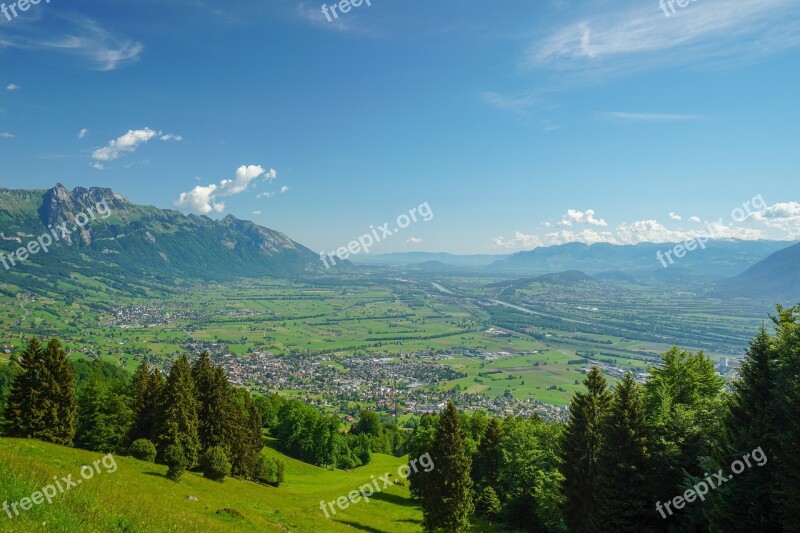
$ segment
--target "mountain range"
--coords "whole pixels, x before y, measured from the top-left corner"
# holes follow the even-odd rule
[[[70,191],[60,184],[49,190],[0,190],[0,252],[6,256],[48,234],[54,242],[46,254],[40,251],[14,263],[13,272],[33,275],[55,272],[68,275],[72,273],[117,273],[138,278],[194,278],[206,280],[229,280],[237,277],[314,275],[323,273],[324,269],[317,254],[281,233],[229,215],[219,220],[148,206],[137,205],[106,188],[76,188]]]

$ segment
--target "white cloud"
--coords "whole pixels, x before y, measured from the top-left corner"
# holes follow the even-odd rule
[[[507,240],[504,237],[500,236],[493,239],[495,245],[499,247],[508,248],[520,248],[531,249],[544,246],[544,242],[538,235],[530,235],[517,231],[515,234],[513,239]]]
[[[701,218],[697,216],[691,216],[690,218],[689,216],[689,221],[696,223],[700,223],[701,222]]]
[[[760,223],[770,228],[777,229],[786,233],[789,238],[794,239],[800,238],[800,202],[785,202],[783,203],[777,203],[761,211],[757,211],[752,214],[750,218],[756,223]]]
[[[17,84],[13,83],[11,83],[6,86],[6,90],[8,91],[12,91],[19,90],[20,88]]]
[[[410,237],[406,242],[407,243],[416,245],[422,243],[422,239],[414,237]]]
[[[234,179],[222,179],[219,184],[211,184],[207,186],[197,186],[188,192],[181,193],[174,205],[179,209],[199,214],[207,214],[213,212],[224,212],[225,204],[217,199],[238,194],[248,189],[254,180],[263,176],[265,180],[270,181],[277,177],[277,173],[273,168],[268,171],[258,165],[242,165],[236,171]]]
[[[674,221],[681,221],[682,219],[682,217],[674,212],[670,212],[669,214],[669,218]]]
[[[280,193],[284,193],[289,191],[289,187],[285,185],[281,187],[280,192]]]
[[[608,225],[605,220],[596,218],[594,209],[589,209],[585,211],[580,211],[572,209],[569,209],[562,219],[557,225],[561,227],[569,227],[575,224],[586,224],[596,226],[604,227]]]
[[[88,129],[84,128],[80,130],[78,134],[78,138],[81,139],[85,138],[89,131]]]
[[[516,249],[529,249],[575,242],[587,244],[606,243],[621,245],[644,243],[677,243],[701,236],[716,239],[760,240],[770,237],[763,230],[723,223],[722,219],[706,223],[701,230],[678,230],[670,229],[654,219],[649,219],[619,224],[615,229],[602,231],[590,228],[577,231],[566,229],[541,235],[530,235],[517,231],[513,239],[498,237],[492,239],[496,247]],[[784,230],[786,238],[795,239],[800,238],[800,203],[777,204],[763,213],[753,215],[755,220],[762,220],[766,225]],[[772,218],[776,214],[781,214]]]
[[[222,212],[225,207],[224,203],[215,201],[216,192],[218,188],[214,183],[207,186],[196,186],[189,192],[181,193],[178,199],[175,203],[175,207],[180,209],[198,214],[207,214],[213,211]]]
[[[109,142],[108,146],[93,151],[92,158],[98,161],[114,161],[126,153],[134,152],[141,144],[146,143],[157,136],[163,141],[174,140],[181,141],[182,137],[172,134],[164,134],[160,131],[155,131],[146,127],[144,129],[136,130],[131,130],[116,139]],[[82,133],[89,130],[81,130]]]
[[[261,215],[262,213],[262,211],[258,210],[256,210],[251,213],[254,215]]]
[[[5,139],[11,139],[15,137],[15,135],[9,132],[0,132],[0,138]]]

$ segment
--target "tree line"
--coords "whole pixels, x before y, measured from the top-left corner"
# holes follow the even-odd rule
[[[177,481],[186,470],[199,469],[209,478],[221,481],[228,475],[279,486],[284,477],[284,462],[263,456],[262,414],[248,391],[232,386],[221,366],[213,364],[205,351],[191,366],[185,354],[175,361],[166,377],[157,369],[142,364],[130,380],[100,365],[92,366],[71,364],[59,340],[53,338],[44,347],[34,336],[16,362],[19,368],[0,371],[0,385],[9,384],[0,395],[3,406],[2,429],[8,437],[30,438],[107,453],[127,453],[143,460],[154,461],[168,466],[168,476]],[[86,374],[87,382],[76,392],[74,367]]]
[[[800,307],[778,307],[772,333],[764,327],[752,340],[741,365],[738,378],[727,388],[707,356],[674,348],[663,354],[659,365],[651,368],[645,383],[640,386],[630,373],[610,388],[598,368],[591,369],[584,382],[587,391],[574,395],[567,424],[549,423],[533,418],[488,419],[481,413],[460,415],[451,402],[441,415],[424,415],[409,441],[409,457],[430,453],[435,469],[410,476],[412,495],[421,502],[425,531],[466,532],[472,523],[500,522],[523,531],[625,532],[644,531],[763,531],[768,532],[797,531],[800,515],[800,459],[796,452],[800,437]],[[705,483],[708,493],[698,498],[700,483]],[[741,460],[750,454],[760,462],[747,460],[747,468]]]

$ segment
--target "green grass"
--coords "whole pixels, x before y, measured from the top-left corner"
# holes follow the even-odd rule
[[[218,531],[345,532],[362,531],[396,533],[421,531],[421,509],[411,501],[408,488],[393,484],[367,502],[360,501],[326,519],[320,508],[320,501],[334,501],[378,477],[392,474],[392,480],[397,479],[398,468],[408,459],[376,454],[370,465],[348,472],[315,467],[284,456],[270,446],[263,453],[283,459],[286,463],[286,483],[278,488],[227,478],[224,483],[212,482],[195,473],[186,473],[178,484],[165,478],[166,467],[119,456],[114,457],[118,470],[108,473],[101,463],[101,473],[56,497],[50,506],[45,502],[11,519],[0,510],[0,531],[25,533],[43,531],[68,532],[153,532]],[[80,478],[81,466],[101,459],[102,454],[58,446],[38,441],[0,438],[0,502],[17,502],[53,482],[53,476]],[[241,513],[243,518],[220,516],[216,511],[230,507]],[[480,525],[474,531],[500,531]],[[189,501],[188,496],[195,496],[199,501]]]

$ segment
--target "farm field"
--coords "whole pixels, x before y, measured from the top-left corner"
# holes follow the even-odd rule
[[[614,283],[555,284],[470,277],[388,277],[383,273],[367,271],[344,280],[293,282],[270,278],[222,284],[136,287],[128,293],[84,279],[72,279],[66,290],[73,294],[81,286],[87,297],[66,300],[48,285],[35,293],[5,283],[0,301],[0,358],[8,359],[31,335],[61,337],[72,357],[104,358],[132,371],[144,360],[164,366],[180,353],[198,353],[205,349],[244,358],[260,352],[272,357],[301,357],[330,356],[330,367],[345,374],[348,370],[336,362],[342,357],[395,358],[404,354],[438,354],[442,362],[464,376],[424,386],[427,391],[458,391],[492,397],[508,395],[519,400],[528,399],[565,406],[582,381],[581,362],[596,361],[633,373],[645,372],[660,354],[674,345],[707,352],[712,358],[740,356],[748,338],[766,317],[770,307],[712,300],[700,302],[656,288]],[[302,387],[280,392],[302,397]],[[667,336],[651,324],[669,324]]]

